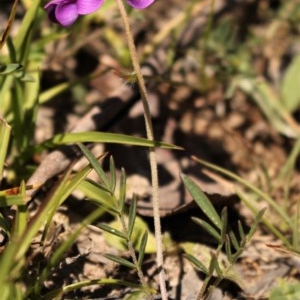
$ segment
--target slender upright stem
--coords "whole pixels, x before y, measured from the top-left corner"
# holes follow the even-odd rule
[[[163,300],[167,300],[168,299],[166,287],[165,274],[163,267],[163,255],[162,242],[161,225],[159,211],[159,207],[158,176],[156,155],[155,148],[151,147],[149,150],[150,165],[151,171],[153,205],[154,225],[156,241],[156,255],[157,265],[159,272],[159,279],[160,289],[161,295]],[[125,31],[127,41],[133,66],[134,70],[136,74],[142,100],[144,111],[145,124],[146,130],[147,138],[152,141],[154,140],[153,129],[150,110],[149,108],[147,92],[144,80],[139,63],[136,49],[133,37],[128,20],[127,14],[122,0],[116,0],[117,5],[121,16]]]
[[[138,261],[134,248],[132,241],[131,241],[129,237],[127,240],[128,251],[129,250],[132,260],[136,268],[138,276],[142,285],[144,289],[144,291],[147,295],[147,300],[152,300],[154,299],[148,288],[144,275],[139,265]],[[125,221],[124,217],[121,213],[119,216],[119,217],[123,230],[124,233],[128,234],[128,228]]]

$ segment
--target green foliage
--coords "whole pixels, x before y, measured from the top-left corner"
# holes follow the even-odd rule
[[[152,141],[142,138],[121,134],[102,132],[85,132],[83,133],[80,132],[76,133],[71,133],[61,134],[57,135],[41,144],[39,150],[46,148],[64,144],[84,142],[91,142],[112,143],[123,144],[127,145],[148,147],[152,146],[157,147],[161,147],[171,149],[182,149],[182,148],[171,144],[160,142]]]
[[[269,205],[273,208],[274,212],[280,217],[282,222],[290,229],[293,229],[293,224],[291,219],[288,215],[284,208],[277,204],[275,200],[270,197],[269,195],[242,178],[236,174],[225,169],[215,165],[207,162],[196,157],[192,157],[195,161],[204,166],[220,173],[236,181],[241,184],[255,194],[262,198]],[[291,246],[291,244],[280,231],[277,227],[278,225],[277,219],[274,219],[274,224],[270,221],[264,218],[263,217],[262,221],[268,229],[284,243],[288,246]],[[243,196],[241,192],[237,192],[241,199],[255,215],[259,215],[259,211]]]
[[[243,91],[246,94],[252,97],[252,98],[264,114],[274,129],[286,136],[291,138],[295,138],[299,136],[299,133],[297,128],[291,119],[288,113],[288,110],[285,105],[281,102],[279,97],[273,90],[272,86],[268,84],[266,80],[260,78],[256,78],[241,76],[237,76],[232,79],[230,88],[228,89],[227,94],[228,98],[232,96],[233,93],[239,89]]]
[[[299,89],[300,81],[300,55],[293,57],[293,60],[290,65],[286,71],[281,84],[281,93],[284,107],[290,112],[292,112],[299,107],[300,103],[300,93]]]
[[[6,158],[9,141],[10,136],[11,128],[4,119],[0,118],[0,138],[1,142],[0,153],[0,182],[1,184],[3,170],[4,166],[5,158]]]
[[[155,253],[155,238],[153,234],[149,232],[149,229],[145,221],[143,221],[140,217],[136,216],[136,218],[133,233],[131,239],[134,249],[139,252],[140,257],[142,257],[144,253]],[[121,251],[127,250],[126,235],[122,231],[122,226],[120,221],[115,220],[107,224],[98,224],[99,227],[105,231],[104,234],[105,238],[109,245]],[[147,240],[145,236],[145,235],[147,235]],[[145,246],[143,244],[146,242]]]
[[[266,208],[258,212],[248,234],[245,234],[240,222],[238,223],[239,233],[238,237],[227,224],[228,220],[227,210],[226,206],[223,210],[220,217],[212,204],[207,197],[196,184],[186,175],[182,173],[181,177],[186,188],[201,210],[213,225],[198,218],[192,218],[193,221],[200,226],[218,241],[218,246],[215,252],[203,246],[198,250],[199,246],[192,243],[187,243],[181,245],[185,253],[185,256],[195,267],[206,275],[205,279],[198,295],[197,299],[203,299],[204,295],[209,292],[219,284],[225,278],[233,281],[242,287],[243,284],[239,278],[239,275],[232,269],[244,250],[247,243],[249,243],[254,233],[266,210]],[[207,287],[213,276],[218,278],[212,283],[212,287]],[[222,255],[221,250],[224,246],[225,249],[226,259],[224,259],[224,255]],[[231,251],[233,247],[234,252]]]
[[[181,175],[184,184],[187,189],[200,208],[203,212],[218,229],[220,229],[222,225],[221,220],[209,199],[207,197],[199,188],[196,184],[196,183],[192,181],[189,177],[184,174]]]
[[[0,113],[12,127],[13,134],[12,145],[12,151],[8,152],[8,157],[16,162],[14,170],[17,174],[21,167],[17,158],[19,158],[32,142],[38,106],[38,102],[40,86],[38,67],[41,61],[39,60],[33,60],[30,54],[33,54],[29,50],[32,39],[34,33],[39,30],[41,18],[37,17],[41,1],[39,0],[33,3],[28,10],[23,20],[17,35],[12,42],[8,35],[13,21],[17,5],[19,1],[16,1],[12,9],[7,29],[2,38],[2,43],[0,49],[6,43],[9,54],[6,56],[0,54]]]
[[[120,286],[129,287],[133,289],[138,288],[140,287],[138,286],[140,285],[129,282],[121,280],[113,279],[96,279],[98,280],[93,280],[83,281],[69,285],[63,286],[60,288],[56,290],[52,291],[45,295],[44,299],[48,300],[57,299],[61,299],[62,296],[67,293],[81,288],[90,286],[95,285],[116,285]],[[137,291],[140,293],[138,294],[147,295],[147,292],[143,291]],[[152,288],[151,292],[153,293],[155,292]]]
[[[12,242],[7,246],[1,255],[0,262],[1,269],[0,274],[0,287],[3,292],[2,299],[11,299],[12,293],[17,293],[18,286],[16,283],[21,275],[26,266],[25,255],[31,245],[33,239],[37,234],[43,224],[51,217],[55,207],[58,207],[72,192],[76,187],[87,175],[92,169],[89,165],[83,169],[71,179],[70,178],[71,169],[68,170],[55,191],[49,198],[45,200],[44,205],[40,207],[34,218],[27,225],[27,210],[25,205],[18,206],[14,229],[12,227],[10,234]],[[24,186],[21,190],[20,195],[24,197]],[[37,289],[41,289],[43,282],[42,280],[37,288]],[[71,246],[71,240],[68,241],[68,246]],[[47,266],[50,271],[52,265],[53,264]],[[61,252],[58,258],[61,258],[63,252]],[[56,263],[60,260],[56,258]]]
[[[110,159],[110,170],[113,175],[111,178],[107,178],[103,168],[98,164],[97,160],[93,158],[92,154],[84,145],[80,144],[81,149],[99,176],[102,183],[93,185],[94,188],[91,194],[88,192],[92,189],[88,188],[85,191],[95,200],[104,205],[111,214],[117,217],[115,221],[110,224],[100,224],[97,226],[113,237],[111,238],[107,236],[107,240],[113,244],[117,249],[119,245],[123,245],[120,241],[124,240],[131,256],[132,262],[119,256],[108,254],[105,255],[107,258],[119,264],[137,271],[141,284],[140,290],[146,292],[148,298],[150,299],[152,293],[145,280],[141,268],[142,264],[142,260],[147,249],[148,234],[146,233],[148,229],[144,222],[139,219],[139,225],[137,225],[136,209],[137,205],[137,199],[133,196],[127,216],[124,210],[126,186],[126,175],[124,170],[122,170],[120,184],[118,194],[115,193],[115,176],[114,163],[112,159]],[[139,257],[136,256],[135,249],[139,249]],[[108,195],[110,197],[105,197],[103,193]]]
[[[5,64],[1,65],[0,66],[0,74],[1,76],[8,75],[15,72],[15,73],[18,72],[22,71],[23,68],[21,64],[15,63],[10,63],[12,64],[3,65]]]
[[[181,149],[170,144],[132,136],[103,132],[61,133],[38,145],[34,141],[37,112],[40,106],[66,91],[71,91],[76,99],[80,98],[75,89],[112,69],[110,68],[79,78],[71,78],[46,90],[41,89],[41,68],[46,57],[45,47],[48,43],[64,39],[70,56],[77,51],[92,25],[101,31],[101,36],[110,50],[109,55],[114,57],[120,66],[131,68],[130,53],[119,27],[109,26],[108,19],[115,14],[115,1],[105,1],[103,9],[93,16],[87,16],[71,29],[59,29],[54,25],[48,26],[44,21],[45,13],[42,9],[44,0],[15,0],[9,17],[8,24],[1,37],[0,46],[0,185],[5,170],[8,184],[15,183],[18,187],[0,191],[0,207],[8,208],[14,206],[15,216],[11,225],[4,215],[0,214],[0,227],[7,232],[11,241],[0,256],[0,281],[1,299],[40,299],[45,281],[51,276],[53,269],[59,265],[83,228],[93,223],[101,228],[108,244],[119,251],[117,255],[106,254],[107,258],[136,272],[139,278],[139,284],[113,279],[89,280],[60,287],[43,295],[44,299],[62,299],[66,293],[91,285],[121,285],[135,290],[126,299],[150,299],[155,292],[146,282],[142,271],[145,254],[156,252],[156,242],[145,221],[137,215],[137,200],[134,196],[130,203],[126,203],[126,174],[124,169],[117,175],[114,159],[110,157],[108,170],[104,170],[100,162],[106,156],[95,158],[83,143],[111,143],[154,148]],[[200,271],[207,275],[197,298],[207,294],[208,285],[216,286],[224,279],[232,280],[242,288],[244,284],[234,266],[260,222],[286,246],[291,255],[299,255],[300,243],[299,235],[300,205],[298,200],[295,214],[290,215],[290,187],[300,151],[299,126],[292,115],[299,108],[300,56],[295,55],[281,76],[267,80],[257,73],[252,63],[258,48],[264,43],[250,27],[242,40],[238,37],[239,25],[230,13],[214,21],[213,13],[209,16],[200,39],[178,51],[179,38],[191,19],[201,11],[202,2],[192,1],[151,39],[144,48],[139,45],[143,57],[153,54],[155,49],[165,42],[166,37],[171,37],[172,45],[167,50],[168,69],[163,78],[145,77],[150,82],[167,82],[171,88],[181,85],[199,93],[201,97],[221,84],[227,88],[227,99],[240,90],[255,102],[273,128],[286,138],[295,141],[293,148],[277,179],[272,185],[284,187],[285,206],[280,205],[272,197],[272,191],[265,192],[234,173],[194,157],[196,161],[206,167],[218,172],[242,185],[247,192],[236,189],[237,194],[255,216],[250,232],[246,232],[241,223],[237,223],[238,232],[234,232],[230,227],[226,208],[219,214],[201,189],[186,174],[181,176],[187,190],[205,215],[205,220],[193,216],[192,220],[216,240],[218,245],[216,250],[194,243],[183,243],[179,246],[184,250],[186,258]],[[31,162],[34,155],[61,145],[77,143],[90,164],[75,174],[69,168],[38,209],[34,216],[29,216],[27,190],[35,187],[25,185],[23,181],[28,175]],[[83,193],[88,201],[96,205],[95,210],[83,219],[69,236],[50,256],[45,266],[36,266],[36,281],[28,287],[23,283],[27,273],[28,253],[35,239],[39,237],[38,243],[44,248],[54,214],[76,188]],[[300,19],[300,4],[295,1],[281,1],[281,9],[276,13],[269,11],[276,20],[287,22],[297,33]],[[199,81],[189,82],[189,69],[183,76],[183,82],[173,81],[171,76],[177,57],[185,55],[193,58],[199,77]],[[270,300],[299,298],[299,285],[282,280],[270,293]],[[19,3],[26,10],[14,38],[9,36]],[[270,208],[268,212],[273,218],[263,216],[265,211],[256,208],[256,199],[264,201]],[[128,83],[138,83],[138,72],[134,71],[125,76]],[[99,224],[99,219],[106,212],[114,217],[113,221]],[[143,12],[131,10],[130,15],[143,22]],[[91,170],[95,170],[99,178],[95,182],[86,177]],[[290,54],[299,48],[296,40]],[[130,257],[123,258],[123,251],[129,251]],[[211,10],[217,1],[211,1]],[[141,35],[138,41],[145,41]]]
[[[284,279],[279,279],[277,282],[277,286],[270,291],[269,299],[272,300],[279,300],[283,299],[288,300],[296,300],[300,298],[300,283],[291,283]]]

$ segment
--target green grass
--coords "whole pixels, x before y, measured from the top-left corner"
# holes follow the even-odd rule
[[[47,46],[65,41],[63,52],[69,58],[75,57],[94,28],[100,28],[102,41],[107,49],[107,54],[114,58],[122,70],[131,68],[132,51],[128,49],[124,33],[106,16],[119,16],[114,1],[106,1],[99,12],[79,19],[71,28],[63,28],[49,23],[42,7],[44,1],[16,1],[8,17],[8,22],[0,41],[0,208],[0,226],[7,234],[9,241],[0,254],[0,283],[1,299],[40,299],[41,295],[46,299],[62,299],[66,293],[92,285],[118,285],[130,288],[133,299],[152,299],[157,292],[147,280],[143,264],[145,254],[154,253],[153,245],[156,237],[151,233],[148,226],[137,214],[137,204],[135,196],[127,208],[126,201],[126,172],[122,169],[119,176],[113,159],[106,154],[96,158],[83,143],[109,143],[140,147],[146,149],[162,148],[183,151],[182,147],[151,139],[108,132],[93,131],[76,133],[60,132],[41,143],[36,143],[35,138],[38,110],[44,105],[51,105],[53,100],[67,92],[74,95],[79,87],[84,95],[88,93],[87,83],[106,74],[111,68],[79,77],[66,78],[55,86],[45,88],[42,83],[44,61],[49,60]],[[208,198],[188,175],[182,174],[181,179],[186,189],[207,219],[193,218],[194,222],[216,240],[217,246],[205,263],[196,257],[197,243],[180,245],[185,256],[205,277],[203,285],[199,289],[197,299],[203,299],[226,278],[240,284],[233,269],[245,248],[249,244],[257,228],[261,226],[280,243],[280,248],[298,257],[300,251],[299,230],[299,200],[293,208],[290,199],[293,192],[293,179],[296,173],[300,147],[300,127],[296,116],[300,105],[299,82],[300,65],[299,54],[294,54],[280,77],[268,78],[258,72],[252,62],[258,50],[265,45],[261,36],[249,25],[241,43],[238,37],[239,29],[233,13],[217,20],[211,12],[203,29],[203,36],[181,50],[177,48],[189,23],[201,10],[202,2],[192,1],[186,5],[156,32],[151,31],[139,47],[142,64],[166,40],[169,44],[165,50],[168,70],[163,76],[145,76],[146,82],[149,86],[163,83],[172,88],[184,87],[204,98],[222,84],[225,99],[229,102],[237,92],[242,92],[246,99],[255,105],[273,131],[289,143],[287,158],[278,175],[270,180],[266,174],[269,189],[252,182],[241,174],[194,156],[191,157],[197,164],[221,176],[234,187],[233,191],[252,213],[250,230],[246,231],[237,220],[238,234],[233,233],[226,208],[219,214]],[[121,278],[102,278],[98,280],[75,282],[50,291],[44,291],[44,283],[61,262],[84,228],[94,223],[103,231],[108,243],[120,251],[128,251],[130,258],[106,253],[105,257],[116,263],[135,271],[137,278],[136,282],[125,281]],[[29,204],[28,189],[36,189],[36,186],[26,186],[25,182],[38,166],[34,161],[35,156],[70,144],[77,145],[89,162],[77,172],[73,172],[73,164],[60,176],[57,183],[32,215]],[[31,282],[27,281],[28,268],[32,262],[29,253],[37,239],[41,250],[46,244],[46,240],[55,214],[65,203],[75,190],[79,190],[95,208],[77,224],[76,228],[51,254],[45,266],[37,264],[35,270],[38,278]],[[299,44],[299,37],[300,5],[297,1],[288,0],[281,3],[278,9],[269,8],[265,15],[269,23],[266,28],[270,33],[273,25],[288,24],[288,36],[296,49]],[[173,79],[172,74],[177,72],[177,63],[181,55],[191,59],[196,69],[193,80],[189,82],[189,69],[183,66],[180,70],[183,80]],[[270,294],[270,299],[275,299],[278,291],[291,297],[298,294],[299,286],[282,280]],[[148,19],[141,11],[128,10],[130,21],[134,24]],[[136,72],[130,73],[129,84],[141,83]],[[99,177],[94,182],[86,177],[93,169]],[[104,214],[112,216],[112,222],[103,223],[101,218]],[[20,23],[16,34],[12,29],[15,17]],[[102,166],[105,159],[109,165],[107,173]],[[212,10],[217,1],[211,1],[208,7]],[[14,215],[11,222],[7,216],[7,211]],[[283,190],[283,199],[275,197]],[[22,13],[15,16],[17,5]],[[226,263],[222,265],[223,253],[226,257]]]

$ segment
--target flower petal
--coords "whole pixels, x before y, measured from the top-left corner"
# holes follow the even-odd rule
[[[65,0],[53,0],[49,2],[43,7],[46,9],[46,10],[53,5],[54,6],[55,6],[60,3],[63,2],[69,2]]]
[[[55,11],[55,15],[57,22],[63,26],[69,26],[75,22],[75,21],[78,17],[78,11],[76,1],[70,1],[66,0],[68,1],[61,1],[61,3],[57,4]]]
[[[95,11],[103,4],[104,0],[77,0],[77,4],[78,14],[83,15],[92,13]]]
[[[152,4],[155,0],[127,0],[128,4],[134,8],[139,9],[143,9],[147,7]]]
[[[47,10],[48,17],[50,20],[51,21],[57,23],[58,23],[56,18],[55,13],[56,5],[51,5],[53,4],[49,5],[48,3],[46,7],[45,5],[46,12]]]

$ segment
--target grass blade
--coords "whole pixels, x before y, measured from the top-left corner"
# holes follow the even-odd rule
[[[22,69],[22,65],[17,63],[13,63],[5,65],[0,64],[0,75],[7,75],[16,71],[20,71]]]
[[[27,211],[27,207],[25,203],[26,195],[26,193],[25,182],[22,182],[20,186],[20,196],[23,197],[24,201],[23,200],[24,204],[23,205],[19,205],[17,210],[15,223],[14,226],[14,238],[19,237],[23,234],[27,226],[27,217],[28,219]]]
[[[19,206],[20,205],[24,205],[25,203],[24,197],[23,197],[19,195],[10,195],[4,196],[0,195],[0,207],[7,207],[15,205]]]
[[[250,183],[234,173],[227,170],[216,165],[212,164],[200,159],[195,156],[192,156],[192,159],[208,168],[218,172],[238,182],[246,187],[256,194],[264,199],[278,214],[285,222],[288,226],[291,226],[291,219],[286,213],[283,208],[276,203],[271,197]]]
[[[68,170],[66,171],[64,176],[57,186],[55,188],[55,192],[48,199],[44,200],[43,204],[40,209],[30,221],[20,241],[20,246],[16,255],[17,260],[22,258],[30,245],[34,237],[42,225],[46,220],[45,216],[48,216],[54,213],[55,209],[64,202],[64,201],[74,190],[80,183],[89,173],[93,169],[88,165],[79,172],[73,177],[71,177],[72,167],[74,166],[70,166]]]
[[[41,0],[35,0],[37,1],[32,1],[32,3],[24,18],[20,27],[20,29],[15,39],[15,45],[16,51],[19,55],[18,60],[19,58],[19,62],[21,62],[25,59],[26,53],[29,49],[28,44],[31,40],[30,38],[32,31],[34,27],[34,23],[37,19],[37,13],[39,8],[41,4]]]
[[[81,132],[71,133],[59,134],[41,144],[37,147],[37,151],[40,151],[46,148],[53,147],[59,145],[74,143],[94,142],[105,143],[110,143],[130,145],[134,146],[153,147],[160,147],[170,149],[182,149],[182,148],[168,143],[151,141],[143,138],[121,134],[104,132],[92,131],[87,132]]]
[[[41,273],[38,280],[36,282],[35,287],[33,287],[33,293],[35,293],[35,297],[33,298],[38,298],[39,294],[40,296],[40,291],[45,281],[49,275],[53,267],[55,267],[61,260],[67,251],[72,245],[78,236],[82,229],[93,222],[97,219],[105,212],[100,206],[99,208],[95,210],[84,219],[78,227],[70,236],[67,240],[65,240],[51,256],[47,263],[47,264]]]
[[[63,294],[79,289],[93,285],[118,285],[132,288],[141,289],[143,289],[141,285],[125,281],[111,278],[107,279],[106,278],[104,279],[99,279],[83,281],[74,283],[69,285],[63,286],[60,288],[52,291],[48,293],[43,297],[45,300],[62,299]],[[151,293],[155,293],[154,289]]]
[[[110,168],[109,166],[110,172],[110,189],[112,193],[112,195],[115,191],[116,185],[116,170],[114,160],[112,156],[110,158]]]
[[[0,138],[1,142],[0,153],[0,183],[1,183],[4,166],[4,164],[7,152],[9,141],[11,131],[11,127],[9,126],[5,120],[0,117]]]

